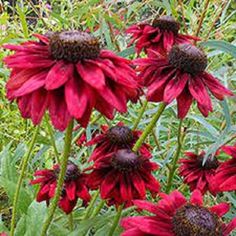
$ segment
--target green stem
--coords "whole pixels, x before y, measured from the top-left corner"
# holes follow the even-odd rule
[[[92,218],[98,215],[101,210],[105,204],[105,202],[103,199],[98,205],[92,214],[91,217]]]
[[[114,219],[113,224],[108,235],[109,236],[113,236],[114,233],[119,223],[121,216],[122,211],[123,209],[123,205],[120,205],[118,208],[117,213]]]
[[[91,201],[89,205],[86,210],[86,212],[84,216],[83,220],[86,220],[88,218],[91,211],[94,206],[95,203],[99,195],[99,191],[97,191],[93,196]]]
[[[38,134],[39,130],[39,126],[37,126],[34,132],[33,137],[31,142],[27,153],[25,157],[23,158],[21,168],[21,172],[18,180],[14,197],[13,202],[13,209],[12,214],[11,225],[10,236],[14,236],[15,225],[16,215],[17,205],[20,192],[20,190],[27,167],[28,161],[33,150],[34,145],[36,141],[36,138]]]
[[[65,136],[65,140],[63,156],[62,161],[60,167],[60,171],[58,180],[57,185],[55,196],[50,206],[48,215],[45,222],[44,223],[42,229],[41,236],[45,236],[52,220],[60,197],[64,181],[64,178],[66,173],[67,165],[69,157],[71,146],[72,139],[73,125],[73,121],[71,121],[67,128]]]
[[[178,137],[177,139],[178,143],[176,152],[174,157],[173,160],[170,170],[167,183],[166,189],[166,193],[169,193],[171,188],[174,175],[174,174],[176,170],[177,163],[180,155],[181,150],[184,137],[184,134],[183,136],[181,131],[182,127],[182,124],[183,120],[180,120],[178,131]]]
[[[70,231],[73,231],[74,227],[73,222],[73,212],[71,212],[68,216],[69,227]]]
[[[48,132],[49,134],[52,147],[53,147],[56,158],[57,163],[61,164],[60,163],[60,160],[59,153],[57,149],[54,137],[53,131],[50,123],[49,122],[48,117],[46,117],[46,121]]]
[[[133,129],[134,131],[138,126],[145,111],[147,107],[148,103],[147,99],[143,104],[139,114],[134,124]]]
[[[166,104],[162,103],[163,104],[160,104],[159,108],[155,115],[154,115],[152,119],[148,125],[145,129],[144,131],[135,144],[132,151],[137,152],[143,143],[146,138],[152,130],[154,127],[156,123],[159,119],[161,115],[165,109],[166,108]]]

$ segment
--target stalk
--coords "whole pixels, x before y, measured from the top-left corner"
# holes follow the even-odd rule
[[[148,103],[147,99],[143,104],[143,105],[137,118],[134,124],[133,129],[134,130],[137,128],[144,113],[147,107]]]
[[[114,221],[109,233],[108,236],[113,236],[114,233],[118,225],[120,220],[123,207],[123,205],[120,205],[117,210],[117,213],[114,219]]]
[[[45,236],[53,218],[61,193],[63,187],[64,179],[66,173],[67,165],[69,157],[71,146],[72,139],[73,125],[73,121],[71,121],[67,128],[65,136],[65,140],[63,156],[61,163],[59,176],[57,184],[57,188],[56,191],[55,196],[50,206],[48,215],[46,220],[43,225],[42,229],[41,236]]]
[[[25,170],[26,172],[28,162],[30,157],[33,150],[34,145],[36,141],[36,138],[38,134],[39,130],[39,126],[37,126],[34,132],[33,137],[31,142],[27,153],[25,157],[23,158],[21,166],[21,171],[17,184],[16,190],[13,201],[13,207],[11,223],[10,236],[14,236],[15,226],[16,215],[18,199],[19,197],[20,191],[24,176],[25,176]]]
[[[165,109],[166,108],[166,104],[162,103],[163,104],[160,104],[159,108],[155,115],[154,115],[152,119],[148,125],[145,129],[144,131],[135,144],[132,151],[137,152],[145,140],[148,135],[152,132],[152,130],[156,124],[156,123],[159,119],[161,115]]]

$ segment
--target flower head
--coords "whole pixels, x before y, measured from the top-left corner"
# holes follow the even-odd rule
[[[61,196],[58,204],[61,209],[67,214],[71,212],[75,206],[77,202],[78,198],[82,199],[85,205],[90,199],[90,197],[87,186],[85,185],[86,179],[86,174],[80,173],[77,166],[71,162],[68,162],[63,188]],[[38,202],[45,201],[49,204],[50,199],[54,197],[55,192],[57,184],[57,180],[60,169],[60,165],[54,165],[52,169],[47,169],[36,171],[34,175],[40,177],[35,179],[31,181],[31,184],[40,184],[40,188],[36,199]]]
[[[120,149],[117,151],[109,154],[99,159],[99,161],[96,161],[92,167],[92,172],[88,176],[88,184],[91,189],[100,189],[102,199],[106,199],[109,204],[113,204],[117,205],[124,204],[128,206],[132,204],[131,200],[138,199],[144,199],[146,195],[146,190],[149,190],[154,195],[158,192],[160,187],[158,182],[153,176],[151,172],[158,169],[158,165],[150,161],[148,157],[136,154],[129,149]]]
[[[230,191],[236,191],[236,149],[236,145],[233,146],[225,146],[220,149],[224,151],[224,152],[232,157],[232,158],[222,163],[218,169],[217,169],[215,177],[214,182],[216,189],[217,192]]]
[[[173,17],[169,16],[162,16],[157,18],[153,21],[152,25],[145,23],[138,24],[132,26],[127,29],[127,33],[132,34],[132,40],[130,44],[135,43],[136,50],[138,54],[144,49],[149,55],[150,51],[146,49],[151,49],[158,52],[162,54],[166,54],[174,44],[190,43],[193,40],[199,40],[199,38],[188,35],[179,34],[180,25]]]
[[[12,69],[9,81],[7,83],[7,95],[8,99],[12,100],[16,99],[23,118],[31,118],[34,124],[38,124],[41,120],[46,110],[48,109],[53,125],[60,130],[64,130],[72,118],[75,118],[82,126],[86,127],[88,123],[93,107],[108,118],[112,119],[115,111],[126,112],[128,100],[136,101],[139,94],[139,88],[136,79],[136,75],[134,71],[130,66],[130,61],[120,57],[108,50],[102,50],[97,38],[88,33],[79,31],[64,31],[55,33],[51,32],[46,35],[35,35],[40,41],[30,41],[17,45],[5,45],[5,48],[15,51],[13,55],[8,56],[4,60],[8,67]]]
[[[132,149],[135,143],[138,139],[142,132],[138,130],[132,130],[121,122],[118,123],[118,124],[110,128],[109,127],[105,125],[101,126],[102,132],[102,133],[97,135],[90,140],[87,144],[89,146],[96,145],[96,146],[90,158],[90,160],[91,160],[95,161],[108,155],[108,154],[118,150],[119,149],[125,148]],[[151,153],[150,152],[151,146],[145,143],[143,143],[140,149],[140,153],[145,156],[150,157],[151,157]]]
[[[190,190],[193,191],[196,189],[199,189],[203,195],[206,191],[210,191],[214,196],[216,194],[214,190],[214,186],[213,182],[217,168],[221,165],[220,164],[215,155],[213,158],[208,158],[204,164],[203,163],[205,153],[203,151],[202,153],[198,155],[191,152],[186,152],[185,154],[187,158],[183,158],[179,161],[181,164],[179,168],[179,172],[182,177],[184,178],[184,182],[190,186]]]
[[[163,101],[167,104],[171,103],[174,99],[177,99],[178,115],[179,118],[183,119],[187,114],[193,101],[196,100],[199,110],[204,116],[208,116],[209,111],[213,110],[210,96],[209,95],[209,91],[215,97],[220,100],[224,100],[224,96],[231,96],[234,94],[222,85],[217,78],[216,78],[209,73],[205,71],[207,64],[207,58],[204,52],[195,46],[188,44],[174,45],[166,58],[157,53],[155,57],[152,58],[136,59],[134,63],[140,66],[136,69],[141,72],[139,76],[144,86],[148,87],[147,97],[148,101],[159,102]]]
[[[164,194],[161,194],[163,199],[156,204],[145,201],[136,200],[134,203],[139,209],[145,210],[153,214],[153,216],[138,216],[125,218],[120,222],[125,231],[121,236],[132,236],[136,235],[145,236],[197,236],[228,236],[236,227],[236,217],[229,224],[223,223],[221,217],[227,213],[230,207],[227,203],[223,203],[210,207],[204,206],[202,196],[199,190],[195,190],[192,194],[190,201],[187,201],[185,197],[179,192],[175,191],[168,195]]]

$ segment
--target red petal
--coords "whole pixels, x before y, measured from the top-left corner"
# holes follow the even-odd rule
[[[224,216],[230,209],[230,205],[227,203],[221,203],[219,204],[214,206],[209,209],[220,217]]]
[[[72,74],[74,66],[72,65],[74,64],[67,64],[63,61],[58,61],[50,70],[46,78],[45,84],[45,88],[48,90],[51,90],[59,88],[61,86],[66,83],[66,82]]]
[[[189,110],[192,103],[192,97],[188,90],[185,88],[183,92],[177,97],[178,116],[178,118],[183,119],[187,114]]]
[[[203,200],[201,192],[198,190],[194,190],[191,196],[190,202],[193,204],[195,204],[201,206],[203,205]]]

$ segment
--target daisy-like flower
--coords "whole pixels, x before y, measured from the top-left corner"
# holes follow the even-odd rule
[[[104,156],[106,156],[110,153],[112,153],[120,149],[126,148],[131,149],[134,145],[142,133],[141,131],[137,130],[132,130],[121,122],[120,121],[117,125],[110,128],[106,125],[102,125],[101,127],[102,133],[97,135],[90,140],[87,144],[89,146],[96,145],[96,146],[89,160],[91,161],[95,161]],[[150,152],[151,146],[145,143],[143,143],[139,150],[140,154],[148,157],[152,157]]]
[[[87,187],[85,183],[86,181],[86,174],[80,173],[77,166],[71,162],[68,162],[63,188],[62,193],[60,199],[58,203],[59,207],[67,214],[68,214],[72,211],[76,204],[78,199],[79,198],[83,200],[83,204],[86,205],[90,200],[90,195]],[[60,169],[59,165],[54,165],[52,169],[48,169],[40,170],[36,171],[34,175],[40,177],[30,182],[34,185],[36,184],[40,184],[40,188],[36,198],[38,202],[46,201],[48,206],[50,199],[54,197],[57,184],[57,180]]]
[[[194,99],[195,100],[201,113],[206,117],[210,111],[213,111],[211,99],[209,95],[209,91],[215,97],[220,100],[224,100],[224,96],[231,96],[234,94],[222,85],[217,78],[205,71],[207,64],[207,57],[203,51],[192,45],[188,44],[174,45],[166,58],[157,53],[155,57],[149,58],[136,59],[134,63],[139,66],[137,70],[141,72],[139,76],[142,81],[143,85],[148,88],[147,95],[147,100],[155,102],[159,102],[163,101],[167,104],[171,103],[175,98],[177,101],[178,113],[178,117],[183,119],[187,114]]]
[[[95,164],[91,167],[92,171],[88,176],[87,182],[89,187],[92,189],[100,189],[101,198],[107,200],[108,204],[114,204],[117,206],[121,204],[128,206],[132,204],[132,200],[137,199],[145,199],[146,195],[146,190],[149,190],[154,197],[159,190],[160,186],[158,181],[153,177],[152,172],[153,171],[158,169],[158,165],[150,161],[148,157],[136,154],[129,149],[120,149],[114,153],[110,153],[106,156],[104,156],[94,163]]]
[[[179,161],[181,164],[179,168],[179,174],[184,178],[184,182],[190,186],[190,190],[193,191],[196,189],[199,189],[203,195],[207,191],[211,192],[214,196],[216,193],[214,189],[215,189],[215,187],[213,183],[214,182],[215,174],[217,169],[220,165],[220,163],[215,156],[212,158],[208,158],[204,164],[203,163],[205,153],[203,151],[202,153],[198,155],[191,152],[186,152],[185,154],[187,158],[183,158]]]
[[[125,218],[120,222],[125,231],[121,236],[228,236],[236,227],[236,217],[228,224],[223,222],[222,217],[224,215],[229,211],[230,207],[228,203],[223,203],[210,207],[204,206],[202,196],[200,190],[195,190],[192,194],[190,201],[187,201],[185,197],[179,192],[175,191],[168,195],[164,194],[161,194],[163,199],[156,204],[145,201],[136,200],[134,203],[138,208],[150,212],[154,216],[138,216]]]
[[[31,118],[34,124],[39,124],[47,108],[54,127],[62,131],[66,128],[71,119],[75,118],[83,127],[87,126],[93,107],[108,118],[112,119],[115,111],[126,112],[128,100],[136,101],[139,94],[139,89],[137,84],[135,71],[130,67],[130,61],[120,57],[108,50],[101,50],[98,39],[88,33],[79,31],[65,31],[61,32],[50,33],[46,36],[40,35],[35,35],[40,41],[30,41],[17,45],[4,45],[5,48],[15,51],[13,55],[8,56],[4,60],[8,67],[12,69],[9,81],[7,83],[7,96],[9,100],[17,100],[19,109],[24,118]]]
[[[214,182],[216,189],[217,192],[230,191],[236,191],[236,145],[232,146],[224,146],[220,149],[222,150],[227,154],[231,156],[232,158],[222,163],[218,169],[217,169],[215,177]]]
[[[137,24],[132,26],[128,28],[126,32],[132,35],[132,39],[130,43],[131,44],[135,43],[135,47],[138,54],[144,49],[145,52],[148,53],[147,49],[151,49],[158,52],[162,54],[166,54],[174,44],[191,43],[192,40],[199,40],[199,38],[193,36],[187,35],[179,34],[180,25],[173,17],[169,16],[162,16],[157,18],[153,21],[152,25],[145,23]]]

